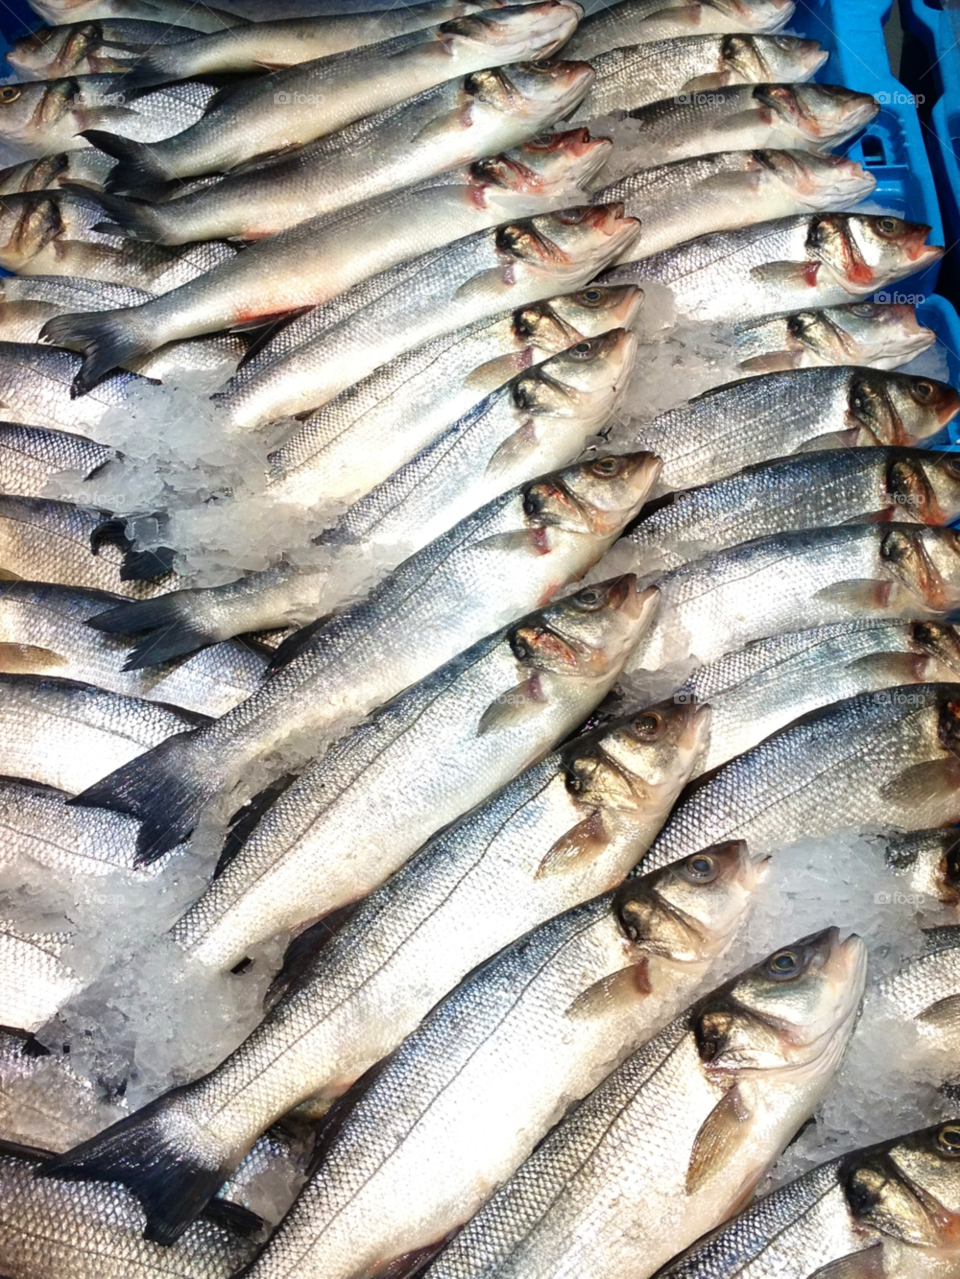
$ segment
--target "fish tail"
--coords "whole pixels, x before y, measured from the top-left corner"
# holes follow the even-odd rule
[[[98,225],[98,230],[106,226],[121,230],[133,239],[144,240],[157,244],[180,244],[180,239],[170,233],[164,222],[161,208],[142,199],[103,192],[97,192],[97,201],[109,216],[108,223]]]
[[[81,312],[52,317],[42,328],[40,338],[57,346],[79,351],[84,355],[83,363],[74,381],[74,395],[85,394],[106,375],[136,357],[148,354],[163,339],[158,340],[147,319],[135,314],[140,308],[126,308],[110,312]]]
[[[192,652],[216,642],[219,636],[210,634],[200,620],[191,614],[189,607],[190,592],[173,592],[155,599],[125,603],[90,618],[87,624],[103,633],[131,635],[145,633],[126,663],[125,670],[142,669]]]
[[[156,747],[115,770],[69,802],[74,805],[100,807],[131,814],[141,821],[137,842],[136,865],[149,865],[186,840],[195,828],[206,805],[222,781],[217,769],[203,769],[195,755],[197,729],[188,729],[166,739]]]
[[[39,1176],[124,1183],[141,1201],[148,1218],[144,1238],[169,1246],[195,1221],[231,1174],[232,1168],[222,1163],[209,1163],[210,1135],[203,1131],[191,1142],[191,1130],[196,1126],[178,1101],[185,1088],[177,1088],[110,1126],[97,1136],[48,1161],[39,1172]]]
[[[118,162],[111,171],[105,184],[107,190],[111,192],[125,191],[169,180],[172,176],[157,156],[151,144],[142,143],[104,130],[83,130],[80,135],[96,147],[114,158]]]

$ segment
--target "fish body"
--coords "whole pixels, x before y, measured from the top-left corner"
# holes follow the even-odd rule
[[[951,1079],[957,1078],[957,1056],[960,1051],[960,926],[948,925],[926,932],[926,949],[922,954],[906,961],[898,972],[884,979],[881,985],[882,994],[899,1015],[912,1021],[925,1041],[943,1056]]]
[[[93,191],[101,191],[115,162],[112,158],[92,147],[86,147],[80,150],[73,150],[26,161],[0,170],[0,195],[21,194],[30,191],[52,190],[65,185],[86,187]]]
[[[471,1276],[563,1279],[588,1272],[597,1279],[646,1279],[679,1250],[724,1219],[749,1196],[762,1175],[817,1106],[837,1069],[855,1022],[865,979],[866,951],[858,937],[842,942],[833,928],[780,951],[697,1003],[624,1061],[548,1137],[426,1271],[434,1279]],[[283,1246],[288,1234],[282,1230],[250,1270],[254,1279],[279,1279],[305,1260]]]
[[[951,827],[916,831],[890,836],[885,843],[885,859],[888,866],[902,876],[909,886],[909,890],[953,907],[960,905],[960,850],[957,831]]]
[[[267,657],[254,646],[238,640],[206,648],[186,658],[144,669],[128,671],[123,668],[132,648],[128,641],[94,629],[87,622],[122,601],[122,597],[102,591],[24,581],[0,581],[0,671],[10,674],[48,675],[89,684],[128,697],[156,701],[213,717],[226,713],[258,688],[266,669]]]
[[[87,480],[116,455],[114,451],[78,435],[12,423],[0,423],[0,494],[26,497],[40,497],[49,492],[51,483],[65,472],[72,472]]]
[[[779,30],[788,23],[795,7],[791,0],[749,0],[730,4],[714,0],[704,4],[681,0],[622,0],[592,13],[581,22],[565,48],[576,50],[576,57],[591,58],[621,46],[688,35],[733,32],[771,32]]]
[[[5,58],[23,80],[57,79],[73,75],[118,73],[127,69],[137,50],[145,46],[161,46],[192,39],[188,29],[156,22],[133,19],[108,19],[72,23],[39,30],[15,40]]]
[[[955,822],[960,815],[957,793],[957,684],[921,684],[861,694],[813,712],[695,784],[679,802],[649,852],[643,866],[658,867],[685,855],[692,842],[743,837],[758,854],[791,844],[804,837],[819,837],[850,829],[893,827],[908,830]]]
[[[699,34],[616,47],[591,59],[597,79],[572,118],[586,122],[614,112],[633,110],[671,98],[691,97],[732,85],[779,82],[800,83],[810,79],[829,56],[817,42],[781,35]]]
[[[668,289],[678,316],[704,322],[736,322],[771,313],[845,303],[868,296],[888,282],[924,269],[943,255],[942,247],[925,244],[930,228],[893,217],[830,213],[780,219],[733,231],[712,233],[633,264],[618,265],[601,278],[610,283],[654,281]]]
[[[876,185],[873,175],[848,158],[801,151],[752,150],[724,152],[677,161],[639,171],[599,190],[594,198],[601,202],[622,201],[627,214],[639,218],[643,233],[625,255],[634,260],[648,257],[701,235],[814,211],[848,208],[870,195]]]
[[[201,7],[188,0],[37,0],[31,6],[45,21],[54,26],[70,21],[106,19],[141,20],[160,22],[166,25],[184,27],[189,31],[212,32],[246,24],[249,20],[235,13],[205,5]]]
[[[56,1014],[63,1005],[83,987],[80,979],[61,957],[71,935],[62,933],[39,933],[24,931],[9,921],[0,919],[0,967],[5,977],[0,991],[0,1025],[19,1027],[29,1033],[35,1032]]]
[[[384,365],[305,418],[272,455],[268,491],[278,500],[319,507],[325,502],[350,501],[369,487],[378,485],[412,459],[447,427],[516,375],[581,342],[620,326],[628,327],[642,304],[642,294],[633,285],[621,290],[591,286],[578,293],[551,299],[481,321],[432,340]]]

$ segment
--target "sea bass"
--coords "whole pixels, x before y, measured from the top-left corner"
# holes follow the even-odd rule
[[[54,26],[70,21],[105,19],[133,19],[153,21],[201,32],[211,32],[246,24],[249,20],[237,14],[207,5],[198,6],[190,0],[33,0],[32,7],[47,22]]]
[[[952,827],[916,831],[889,837],[885,842],[885,862],[908,882],[910,892],[916,892],[952,907],[960,906],[960,832]]]
[[[837,929],[831,929],[781,949],[692,1006],[622,1064],[554,1130],[427,1271],[431,1278],[564,1279],[589,1271],[593,1279],[646,1279],[682,1248],[726,1218],[743,1201],[819,1103],[834,1076],[854,1026],[864,986],[867,950],[856,935],[841,943]],[[310,1264],[299,1248],[284,1246],[291,1232],[283,1228],[251,1269],[251,1279],[278,1279]]]
[[[61,957],[70,940],[70,934],[29,932],[19,928],[8,920],[0,919],[0,967],[5,977],[0,989],[0,1024],[17,1027],[31,1033],[36,1031],[55,1015],[64,1004],[83,987],[80,979]],[[0,1224],[4,1218],[0,1210]]]
[[[620,46],[687,35],[723,32],[770,32],[779,30],[788,23],[795,7],[792,0],[708,0],[705,4],[692,0],[621,0],[593,13],[581,22],[564,51],[575,50],[577,57],[590,58]]]
[[[274,670],[260,691],[205,731],[180,737],[172,750],[152,759],[138,774],[119,773],[83,801],[133,812],[145,819],[142,847],[160,853],[184,837],[211,796],[228,783],[238,780],[253,759],[265,760],[305,733],[315,738],[343,716],[360,716],[433,671],[491,631],[550,599],[565,583],[581,577],[602,555],[642,504],[659,468],[656,460],[644,454],[598,459],[551,475],[496,499],[398,567],[369,596],[323,624],[311,625],[287,641],[274,657]],[[167,629],[146,637],[134,663],[147,665],[175,654],[162,649],[187,651],[211,640],[210,627],[221,627],[237,609],[229,598],[176,599],[166,619],[140,617],[142,625],[161,623]],[[124,631],[130,623],[114,614],[108,629]],[[166,778],[170,769],[181,778],[170,791]],[[198,602],[204,611],[213,603],[214,615],[197,613]],[[250,610],[241,593],[239,604]]]
[[[86,147],[81,150],[62,152],[0,169],[0,195],[20,194],[25,192],[55,189],[62,186],[85,187],[93,191],[101,191],[115,162],[112,158],[92,147]]]
[[[702,322],[736,322],[766,314],[841,303],[868,296],[887,283],[926,268],[943,256],[943,247],[926,244],[929,227],[890,216],[825,213],[781,219],[746,228],[706,235],[638,262],[616,266],[601,279],[611,283],[658,283],[669,291],[678,316]]]
[[[897,973],[884,979],[881,985],[882,994],[899,1015],[914,1022],[922,1038],[943,1060],[952,1080],[957,1078],[957,1059],[960,1052],[960,926],[950,925],[926,931],[924,953],[907,961]]]

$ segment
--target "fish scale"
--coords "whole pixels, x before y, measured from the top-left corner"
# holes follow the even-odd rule
[[[0,919],[0,965],[4,974],[4,981],[0,991],[0,1024],[13,1026],[32,1034],[54,1016],[65,1003],[82,988],[82,982],[60,956],[70,940],[70,934],[27,932],[8,920]]]
[[[619,46],[692,34],[705,34],[714,32],[775,31],[787,24],[795,8],[793,0],[750,0],[746,3],[701,2],[688,0],[620,0],[616,3],[592,13],[580,23],[564,50],[578,57],[590,58]]]
[[[27,343],[0,342],[0,416],[10,422],[61,430],[94,439],[104,416],[112,410],[122,406],[130,389],[139,383],[132,373],[119,373],[101,382],[87,394],[77,397],[72,395],[73,382],[81,366],[81,358],[68,351]]]

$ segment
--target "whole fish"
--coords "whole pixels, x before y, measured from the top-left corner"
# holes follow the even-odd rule
[[[385,1063],[367,1095],[341,1103],[342,1122],[282,1229],[297,1239],[306,1227],[312,1233],[310,1275],[352,1276],[368,1273],[374,1255],[384,1262],[432,1243],[473,1214],[496,1184],[513,1170],[570,1099],[583,1095],[620,1057],[659,1029],[693,992],[735,934],[760,875],[741,846],[706,852],[637,886],[604,895],[546,922],[484,965],[447,997]],[[152,1238],[174,1238],[186,1226],[216,1175],[210,1155],[233,1158],[223,1136],[230,1105],[221,1094],[219,1118],[201,1082],[65,1155],[58,1166],[76,1176],[120,1177],[141,1196],[149,1213]],[[120,1151],[146,1151],[147,1143],[175,1168],[177,1185],[157,1195],[157,1166],[140,1168]],[[348,1157],[360,1173],[351,1195],[340,1168]],[[354,1234],[354,1248],[345,1248],[341,1231]],[[396,1106],[398,1088],[408,1097],[404,1107]],[[368,1223],[357,1237],[356,1213]],[[242,1113],[232,1116],[236,1128],[247,1120]],[[486,1123],[485,1137],[478,1141],[478,1123]]]
[[[916,831],[889,837],[885,843],[885,858],[887,865],[905,878],[911,891],[955,907],[960,903],[960,836],[954,827]]]
[[[229,1279],[253,1255],[258,1239],[260,1220],[235,1205],[218,1205],[196,1222],[173,1247],[166,1248],[143,1239],[144,1213],[135,1197],[118,1185],[83,1183],[42,1175],[51,1157],[48,1152],[0,1141],[0,1262],[11,1279],[126,1279],[152,1279],[161,1274],[172,1279]]]
[[[821,151],[838,147],[873,119],[880,107],[870,95],[831,85],[813,84],[768,84],[730,87],[718,93],[684,95],[684,102],[669,98],[627,113],[619,134],[620,143],[604,177],[608,184],[646,167],[661,166],[682,159],[721,152],[766,149]]]
[[[19,1027],[32,1034],[53,1017],[66,1002],[82,988],[82,982],[61,957],[70,939],[70,934],[26,932],[7,920],[0,919],[0,968],[5,976],[0,988],[0,1025]],[[3,1218],[0,1209],[0,1224]]]
[[[960,456],[919,449],[882,448],[848,449],[842,447],[764,462],[712,483],[666,497],[642,517],[625,539],[639,550],[638,570],[672,569],[692,560],[757,538],[808,528],[819,528],[866,520],[946,525],[960,518]]]
[[[86,147],[81,150],[62,152],[0,169],[0,195],[20,194],[29,191],[51,190],[63,186],[81,186],[100,192],[115,162],[112,157],[92,147]]]
[[[746,466],[811,449],[914,445],[938,433],[960,410],[960,397],[955,389],[935,380],[848,366],[783,371],[746,379],[715,388],[637,428],[637,439],[663,459],[662,485],[673,489],[711,483]]]
[[[905,364],[930,347],[936,340],[935,332],[918,324],[913,306],[909,304],[859,302],[846,305],[759,319],[735,325],[733,337],[737,358],[745,374],[759,374],[787,369],[846,364],[893,369]]]
[[[153,757],[142,769],[118,774],[83,801],[134,812],[144,819],[142,847],[158,854],[182,840],[213,793],[239,777],[252,760],[272,761],[285,772],[275,754],[307,735],[314,738],[341,717],[362,715],[447,662],[495,628],[548,601],[562,585],[583,575],[603,554],[641,504],[658,471],[656,459],[644,454],[602,458],[558,472],[496,499],[398,567],[364,599],[333,618],[297,633],[275,654],[273,672],[257,693],[205,731],[180,737],[171,751]],[[164,618],[139,614],[139,626],[158,623],[163,629],[145,638],[132,665],[147,665],[210,641],[210,626],[230,629],[231,600],[207,596],[176,598]],[[110,631],[127,630],[132,622],[115,610],[106,619]],[[171,767],[180,779],[169,791],[165,778]]]
[[[953,611],[960,602],[960,538],[954,530],[905,524],[863,524],[780,534],[742,544],[679,567],[658,580],[662,601],[658,617],[631,660],[630,668],[655,670],[693,655],[706,663],[766,636],[870,617],[933,620]]]
[[[175,708],[107,692],[97,688],[63,679],[4,674],[0,676],[0,775],[28,780],[76,795],[105,774],[184,728],[208,722],[206,717]],[[21,1025],[2,1017],[0,1024]]]
[[[894,621],[867,618],[803,631],[789,632],[756,641],[695,671],[674,695],[680,703],[707,701],[712,711],[710,740],[695,768],[694,776],[702,775],[744,753],[806,713],[861,693],[909,684],[955,680],[960,674],[960,636],[956,627],[930,622]],[[930,883],[936,877],[925,857],[923,874]]]
[[[943,247],[925,244],[930,227],[888,216],[829,213],[784,218],[741,229],[709,234],[635,263],[616,266],[602,279],[609,283],[654,282],[668,290],[678,316],[705,322],[735,322],[775,312],[786,312],[811,306],[834,305],[865,297],[891,281],[924,269],[943,256]]]
[[[914,1022],[921,1035],[945,1058],[951,1075],[957,1077],[957,1055],[960,1050],[960,926],[949,925],[929,930],[925,934],[925,949],[922,954],[907,961],[898,972],[884,979],[881,984],[882,993],[899,1015]]]
[[[866,948],[855,935],[842,942],[835,928],[783,948],[693,1005],[614,1071],[546,1139],[429,1268],[431,1279],[475,1276],[567,1279],[588,1272],[595,1279],[646,1279],[679,1250],[722,1221],[749,1197],[760,1178],[818,1105],[833,1078],[855,1024],[866,974]],[[307,1259],[285,1244],[291,1232],[284,1228],[250,1269],[251,1279],[279,1279]]]
[[[800,151],[753,151],[726,152],[682,160],[640,171],[600,190],[594,197],[601,202],[622,201],[627,213],[640,219],[643,234],[627,252],[628,257],[636,260],[656,254],[697,236],[816,210],[846,209],[870,195],[876,184],[872,174],[848,158]]]
[[[119,232],[110,233],[94,229],[105,221],[104,209],[92,193],[58,190],[0,197],[0,267],[19,274],[75,276],[133,287],[163,294],[231,260],[237,252],[235,247],[217,241],[177,248],[137,243]]]
[[[757,854],[769,852],[807,837],[823,837],[843,830],[888,827],[916,829],[959,821],[960,685],[935,683],[905,686],[861,694],[810,713],[693,785],[680,800],[643,862],[644,869],[666,865],[706,842],[745,838]]]
[[[369,278],[315,311],[303,337],[312,337],[283,354],[271,343],[217,399],[221,407],[238,426],[251,426],[318,407],[395,356],[467,323],[583,286],[599,269],[624,249],[639,229],[635,220],[622,218],[622,206],[580,206],[475,233]],[[122,311],[59,317],[48,322],[43,331],[47,340],[81,348],[85,355],[80,388],[88,387],[117,364],[169,341],[223,326],[218,314],[207,318],[189,306],[191,289],[173,298]],[[247,309],[261,316],[271,307],[248,298]]]
[[[173,936],[192,956],[212,966],[231,968],[259,941],[330,913],[376,888],[428,838],[547,752],[587,715],[607,693],[656,608],[655,591],[638,596],[630,576],[590,589],[485,639],[379,710],[372,718],[340,739],[272,805],[216,880],[173,929]],[[391,794],[404,797],[398,803],[387,802]]]
[[[130,643],[88,626],[91,619],[123,601],[121,597],[97,590],[20,581],[1,581],[0,586],[0,670],[9,674],[49,675],[90,684],[125,696],[157,701],[213,717],[226,713],[258,688],[266,669],[267,657],[251,643],[233,640],[207,648],[189,657],[141,670],[128,671],[123,668],[130,654]]]
[[[201,32],[211,32],[246,24],[249,20],[235,13],[206,5],[198,6],[191,0],[31,0],[31,6],[45,21],[54,26],[72,21],[102,19],[134,19],[158,22]]]
[[[220,92],[197,122],[166,141],[147,144],[95,131],[87,140],[117,157],[116,183],[129,187],[227,170],[261,154],[306,143],[450,79],[507,63],[549,58],[572,33],[583,10],[573,0],[548,0],[519,7],[485,11],[341,54],[313,60],[264,75],[247,78]]]
[[[109,461],[117,456],[114,451],[78,435],[12,423],[0,422],[0,494],[27,497],[49,496],[51,483],[65,472],[70,472],[87,480]]]
[[[124,565],[130,544],[123,531],[123,521],[114,520],[107,514],[53,499],[10,496],[0,496],[0,573],[2,577],[110,591],[131,599],[147,599],[170,589],[177,579],[158,564],[156,578],[128,580],[124,577]]]
[[[289,1275],[294,1255],[309,1279],[357,1279],[379,1263],[430,1248],[479,1210],[497,1185],[509,1177],[571,1103],[587,1094],[619,1061],[663,1027],[692,996],[741,923],[759,876],[741,845],[703,853],[651,879],[639,880],[549,920],[478,969],[438,1006],[388,1060],[363,1095],[343,1100],[336,1135],[327,1143],[318,1166],[256,1267],[262,1274]]]
[[[572,118],[586,122],[614,112],[633,110],[669,99],[695,98],[700,94],[733,85],[779,82],[799,83],[810,79],[829,56],[816,41],[781,35],[699,34],[616,47],[591,59],[596,76],[593,86]]]
[[[638,340],[621,328],[599,337],[580,342],[493,393],[450,427],[423,451],[353,505],[323,537],[323,543],[377,546],[388,551],[393,562],[417,550],[452,527],[462,517],[517,484],[573,461],[583,453],[591,437],[603,435],[609,426],[633,369]]]
[[[564,51],[575,50],[577,57],[590,58],[621,46],[688,35],[721,32],[776,32],[788,23],[796,7],[792,0],[708,0],[705,4],[691,0],[618,0],[618,2],[592,13],[581,22]]]
[[[642,293],[634,286],[614,290],[590,286],[580,292],[519,308],[441,336],[387,363],[306,417],[271,456],[268,490],[275,499],[315,507],[343,500],[388,478],[454,422],[512,377],[553,355],[617,327],[629,327],[642,305]]]
[[[551,62],[487,69],[460,80],[450,80],[288,154],[259,158],[247,166],[187,191],[178,182],[169,198],[150,215],[162,234],[195,240],[231,235],[256,238],[416,183],[445,170],[479,161],[531,139],[570,111],[592,83],[593,73],[587,63]]]
[[[916,1279],[955,1275],[960,1267],[960,1254],[953,1225],[960,1202],[960,1123],[948,1122],[847,1154],[822,1165],[760,1199],[661,1272],[661,1279],[744,1279],[774,1274],[780,1279],[813,1279],[817,1276]]]
[[[127,71],[140,49],[155,45],[160,46],[192,39],[189,29],[134,19],[107,19],[72,23],[42,29],[14,40],[5,58],[23,80],[56,79],[73,75],[96,75]],[[186,75],[175,78],[190,78]]]

